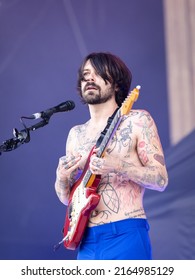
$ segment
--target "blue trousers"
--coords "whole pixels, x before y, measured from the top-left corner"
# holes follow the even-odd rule
[[[80,260],[148,260],[152,259],[151,246],[149,235],[149,225],[146,219],[132,218],[101,225],[92,227],[88,227],[85,232],[83,239],[78,252],[77,259]]]

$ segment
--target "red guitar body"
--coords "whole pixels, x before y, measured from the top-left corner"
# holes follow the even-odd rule
[[[64,246],[68,249],[75,250],[79,245],[82,238],[89,219],[90,214],[93,209],[95,209],[99,202],[101,196],[97,192],[97,188],[101,178],[102,177],[98,175],[96,176],[90,173],[89,176],[91,185],[87,186],[84,184],[85,178],[84,178],[89,170],[88,168],[90,157],[94,151],[92,150],[89,156],[84,170],[81,176],[75,183],[72,188],[67,208],[65,221],[63,233],[64,237]]]

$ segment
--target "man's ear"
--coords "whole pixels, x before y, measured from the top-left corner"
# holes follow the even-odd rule
[[[117,93],[119,89],[118,85],[116,84],[115,83],[114,88],[115,93]]]

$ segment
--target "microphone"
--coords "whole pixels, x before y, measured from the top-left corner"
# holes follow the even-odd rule
[[[74,109],[75,105],[75,103],[73,101],[69,100],[68,101],[60,103],[60,104],[54,107],[53,107],[41,112],[32,114],[28,119],[29,119],[50,118],[54,113],[61,112],[69,111],[73,109]]]

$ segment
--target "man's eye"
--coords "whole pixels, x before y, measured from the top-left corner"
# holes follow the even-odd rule
[[[86,80],[88,75],[88,72],[84,72],[82,75],[82,80]]]

